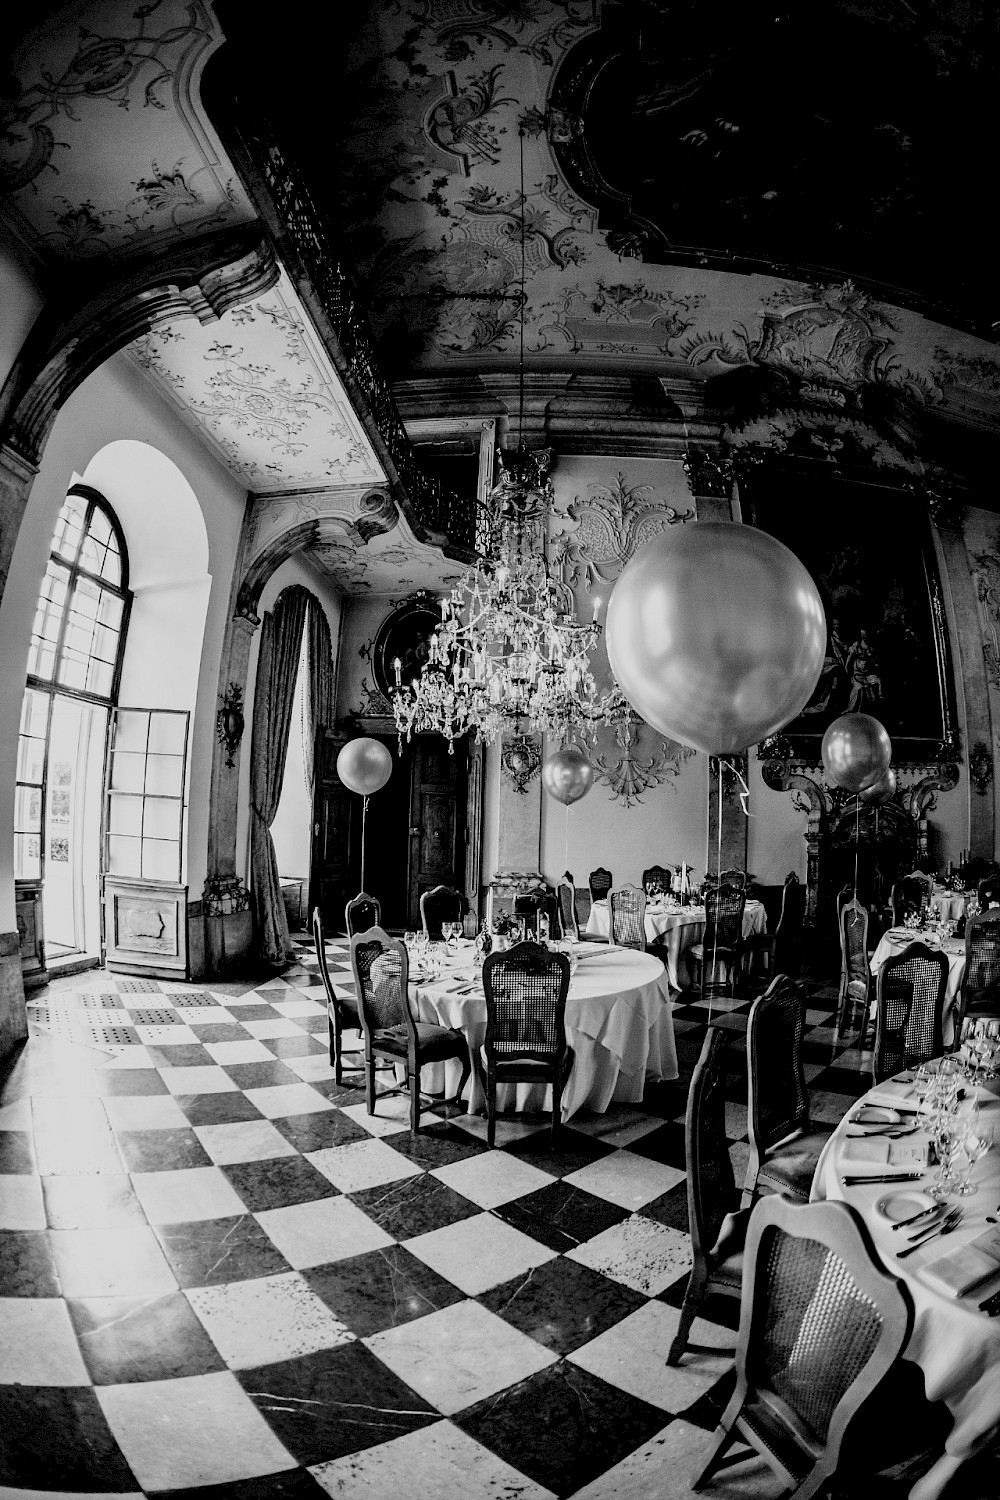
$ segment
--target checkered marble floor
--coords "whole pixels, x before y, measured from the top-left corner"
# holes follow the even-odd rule
[[[0,1494],[198,1495],[216,1500],[404,1496],[408,1499],[685,1496],[732,1385],[733,1305],[722,1298],[694,1328],[696,1341],[717,1351],[665,1367],[689,1268],[683,1130],[686,1083],[705,1034],[705,1007],[678,996],[674,1015],[683,1081],[648,1085],[645,1104],[574,1118],[553,1145],[544,1118],[501,1121],[497,1150],[486,1149],[484,1119],[429,1111],[411,1134],[405,1097],[387,1094],[369,1118],[358,1086],[336,1086],[327,1060],[326,1015],[314,963],[307,947],[278,980],[198,986],[94,974],[54,982],[32,1004],[33,1032],[0,1090]],[[832,990],[813,985],[806,1052],[816,1118],[835,1121],[867,1084],[862,1054],[832,1046]],[[731,1045],[730,1132],[738,1182],[746,1159],[744,1062],[740,1042]],[[729,1472],[714,1488],[720,1496],[775,1495],[780,1487],[754,1462]],[[350,986],[344,948],[330,944],[335,983]]]

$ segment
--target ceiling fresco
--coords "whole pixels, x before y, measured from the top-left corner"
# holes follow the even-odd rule
[[[208,443],[236,478],[258,495],[321,486],[381,483],[385,477],[337,376],[284,271],[269,293],[232,309],[220,319],[204,325],[194,317],[175,320],[134,341],[125,352]]]
[[[0,189],[6,221],[45,262],[91,260],[150,250],[189,236],[250,221],[254,213],[199,106],[198,85],[204,64],[223,38],[217,21],[203,0],[153,0],[145,5],[112,0],[79,0],[33,25],[11,57],[3,101],[4,129],[0,134]],[[44,12],[52,7],[27,7],[26,16]]]
[[[354,32],[344,37],[344,85],[332,98],[307,71],[277,110],[343,227],[388,373],[398,379],[446,371],[499,369],[517,362],[520,336],[521,220],[524,224],[526,358],[531,368],[631,368],[701,380],[741,366],[771,366],[835,392],[879,384],[905,392],[913,401],[989,424],[1000,422],[1000,355],[988,334],[1000,307],[985,271],[987,194],[962,194],[977,148],[973,139],[996,72],[996,11],[981,0],[937,0],[917,12],[902,0],[825,0],[804,31],[800,13],[752,4],[601,3],[597,0],[391,0],[353,10]],[[630,73],[621,59],[601,73],[624,14],[652,21],[650,55]],[[798,14],[797,40],[769,56],[766,39]],[[645,195],[632,232],[608,207]],[[934,317],[914,309],[929,302],[917,282],[931,267],[936,298]],[[581,76],[594,84],[577,113],[563,107]],[[855,56],[845,43],[867,27],[875,40]],[[752,24],[763,28],[741,69],[740,47]],[[827,19],[837,43],[820,62]],[[679,222],[687,239],[670,254]],[[333,155],[326,149],[331,129],[341,142]],[[812,76],[817,70],[823,87],[812,101]],[[898,52],[901,76],[886,76]],[[746,178],[746,202],[731,187]]]

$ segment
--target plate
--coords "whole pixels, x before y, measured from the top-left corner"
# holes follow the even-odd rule
[[[916,929],[898,928],[892,928],[886,932],[885,936],[888,940],[907,942],[919,940],[922,935],[920,931]]]
[[[894,1223],[914,1216],[936,1205],[936,1200],[928,1193],[911,1190],[905,1191],[890,1192],[876,1202],[876,1209],[884,1218]]]
[[[860,1125],[892,1125],[901,1123],[901,1117],[898,1111],[892,1108],[872,1105],[866,1105],[859,1108],[850,1116],[849,1123]]]

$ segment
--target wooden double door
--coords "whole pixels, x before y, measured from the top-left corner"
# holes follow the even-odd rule
[[[424,891],[440,883],[465,889],[469,761],[467,741],[456,742],[452,756],[442,736],[416,736],[398,756],[396,735],[374,735],[393,753],[393,769],[386,786],[370,797],[365,832],[365,889],[381,902],[383,927],[397,931],[420,927],[419,897]],[[362,798],[342,785],[336,773],[337,754],[350,737],[339,731],[321,730],[317,738],[310,907],[319,904],[327,930],[342,931],[345,903],[361,889]]]

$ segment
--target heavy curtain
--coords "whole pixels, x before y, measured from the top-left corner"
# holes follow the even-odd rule
[[[251,885],[259,954],[270,963],[282,964],[293,955],[281,892],[278,867],[270,829],[280,801],[302,638],[310,596],[306,589],[294,585],[280,593],[272,612],[265,614],[262,626],[254,700],[251,764]]]
[[[309,596],[306,626],[307,632],[307,670],[305,686],[305,701],[303,751],[306,784],[312,795],[315,781],[314,751],[317,726],[331,726],[333,721],[335,673],[331,633],[325,613],[317,598]]]

